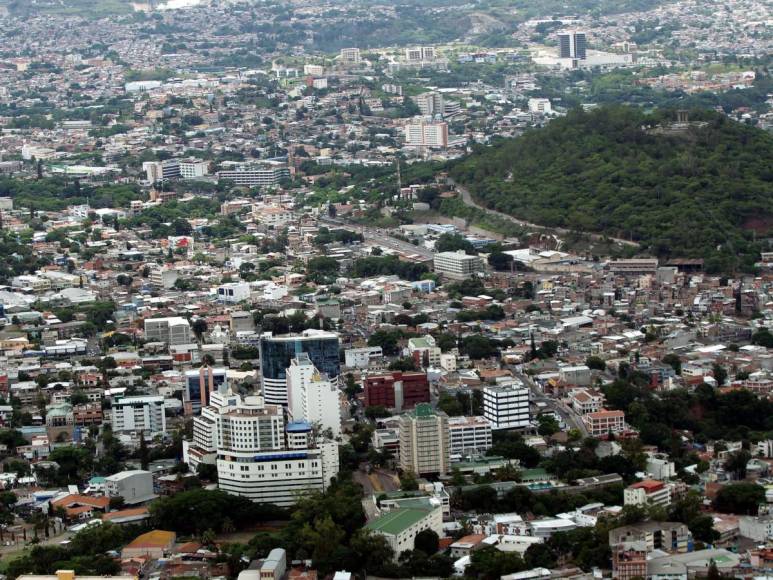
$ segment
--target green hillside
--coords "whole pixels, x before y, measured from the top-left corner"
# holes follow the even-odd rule
[[[690,111],[691,126],[684,131],[671,130],[675,112],[660,111],[651,115],[629,107],[604,107],[591,112],[575,111],[541,129],[531,130],[520,138],[499,141],[491,147],[481,148],[451,167],[452,176],[467,187],[480,204],[542,225],[598,232],[639,241],[643,252],[663,257],[704,257],[709,271],[750,270],[762,245],[756,241],[773,232],[773,136],[761,130],[741,124],[711,111]]]

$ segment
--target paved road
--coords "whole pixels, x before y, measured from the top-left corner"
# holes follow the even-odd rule
[[[425,259],[431,259],[434,253],[428,248],[417,246],[399,239],[392,237],[387,230],[369,227],[339,218],[321,217],[320,221],[333,225],[339,226],[343,226],[351,230],[362,234],[366,241],[370,242],[383,247],[409,254],[415,254],[420,256]]]
[[[509,221],[521,227],[549,232],[565,235],[572,233],[569,229],[553,227],[550,228],[522,220],[501,212],[487,208],[478,204],[472,197],[468,189],[458,184],[452,179],[448,178],[447,183],[453,186],[460,192],[463,203],[470,206]],[[584,232],[587,236],[596,241],[600,241],[611,240],[620,244],[635,247],[639,247],[639,243],[628,240]]]
[[[533,380],[530,376],[518,374],[519,378],[527,385],[530,390],[530,401],[537,402],[546,404],[550,411],[559,414],[570,429],[576,429],[585,437],[589,436],[588,430],[579,414],[561,400],[545,395],[542,390]]]

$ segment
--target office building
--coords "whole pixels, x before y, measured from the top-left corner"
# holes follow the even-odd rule
[[[363,380],[366,407],[375,406],[381,406],[390,410],[401,411],[414,408],[418,403],[430,403],[430,389],[427,374],[418,372],[403,372],[395,371],[382,374],[369,376]]]
[[[400,428],[400,452],[399,457],[400,467],[405,471],[411,471],[419,476],[448,473],[449,467],[449,449],[448,418],[446,414],[441,411],[435,411],[428,403],[421,403],[412,411],[401,416],[399,424]]]
[[[127,470],[105,477],[105,492],[108,497],[113,498],[120,498],[128,505],[140,504],[151,500],[157,497],[154,492],[153,477],[151,472],[143,470]]]
[[[181,317],[169,317],[167,318],[159,318],[145,319],[144,324],[145,340],[148,342],[161,342],[171,345],[191,344],[192,340],[191,328],[188,320]]]
[[[333,437],[338,437],[341,433],[341,410],[339,394],[337,383],[333,383],[317,370],[307,353],[301,353],[291,360],[287,373],[288,415],[295,421],[305,421],[324,431],[329,430]]]
[[[227,373],[225,368],[214,368],[207,366],[203,366],[196,370],[190,370],[185,372],[185,388],[183,400],[186,414],[199,414],[202,408],[208,405],[213,391],[225,392],[228,388]]]
[[[564,31],[558,33],[559,47],[559,58],[585,60],[587,56],[586,53],[586,36],[585,32],[575,31]]]
[[[433,61],[436,57],[436,52],[434,47],[428,46],[423,46],[419,47],[410,47],[405,49],[405,57],[406,61],[413,63],[425,61]]]
[[[146,437],[165,433],[166,423],[163,397],[157,396],[130,396],[121,399],[113,403],[111,408],[112,428],[113,432],[143,432]]]
[[[338,445],[333,441],[314,442],[311,424],[295,422],[286,426],[286,442],[278,449],[239,451],[231,451],[224,448],[217,451],[218,486],[223,491],[244,497],[258,503],[268,503],[282,507],[294,506],[300,493],[324,492],[338,472]]]
[[[405,125],[405,145],[411,147],[436,148],[446,148],[448,145],[448,123],[439,121],[423,121],[413,122]]]
[[[379,345],[374,347],[367,347],[348,349],[344,351],[344,362],[346,367],[364,369],[369,367],[374,362],[381,360],[383,356],[382,348]]]
[[[259,344],[261,367],[261,380],[265,399],[267,404],[284,405],[288,403],[286,373],[292,359],[301,353],[307,353],[313,365],[331,381],[337,385],[337,379],[340,373],[339,338],[337,334],[324,331],[309,329],[298,335],[273,336],[271,332],[262,334]]]
[[[486,451],[492,447],[492,431],[491,424],[484,416],[458,416],[448,418],[449,442],[449,452],[452,458],[460,456],[476,456],[485,455]]]
[[[218,181],[230,181],[239,186],[272,188],[278,186],[284,179],[289,179],[290,175],[289,169],[286,164],[257,165],[249,164],[236,165],[233,169],[218,171]]]
[[[490,422],[492,429],[518,429],[530,427],[529,393],[529,389],[519,382],[511,384],[486,386],[483,390],[483,401],[484,417]]]
[[[209,175],[209,161],[194,159],[179,160],[180,177],[184,179],[194,179]]]
[[[413,408],[419,403],[430,403],[429,382],[425,373],[393,371],[384,374],[372,375],[363,379],[363,386],[365,393],[365,407],[381,407],[398,412]]]
[[[436,253],[433,258],[433,265],[435,273],[442,275],[453,280],[465,280],[483,271],[483,260],[478,256],[467,255],[464,251],[460,250],[455,252],[451,251]]]
[[[408,349],[410,357],[414,359],[418,365],[424,368],[436,368],[440,366],[440,358],[442,353],[441,349],[437,347],[436,342],[434,337],[430,335],[426,335],[421,337],[414,337],[409,339],[408,344]]]
[[[625,542],[612,547],[613,577],[618,580],[631,580],[647,577],[647,552],[644,542]]]
[[[359,48],[342,48],[340,51],[340,61],[345,64],[356,64],[360,63],[361,59],[361,54]]]
[[[176,179],[181,177],[180,161],[173,159],[169,159],[164,161],[152,162],[143,162],[142,168],[145,173],[147,181],[151,184],[172,179]]]

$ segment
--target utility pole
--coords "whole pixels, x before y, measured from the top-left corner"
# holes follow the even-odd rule
[[[396,159],[396,166],[397,172],[396,170],[397,182],[397,195],[398,199],[401,199],[401,193],[402,185],[401,176],[400,159],[398,156]]]

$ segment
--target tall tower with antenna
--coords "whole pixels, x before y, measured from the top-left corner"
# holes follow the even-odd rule
[[[397,198],[402,200],[402,186],[401,175],[400,158],[396,156],[396,166],[397,188]]]

